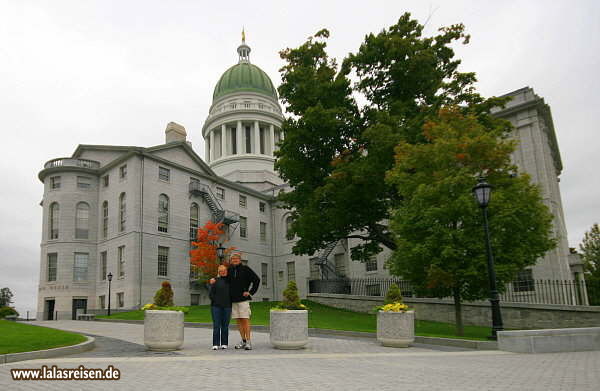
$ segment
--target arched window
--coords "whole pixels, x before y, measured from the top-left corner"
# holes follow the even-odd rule
[[[164,194],[159,195],[158,210],[158,232],[168,232],[169,214],[169,197]]]
[[[295,236],[292,232],[292,224],[293,220],[292,216],[288,216],[286,219],[286,239],[289,240],[293,240]]]
[[[103,238],[107,238],[108,228],[108,202],[104,201],[102,205],[102,214],[103,218],[102,223],[102,232]]]
[[[121,232],[125,230],[126,218],[126,195],[124,192],[120,194],[119,199],[119,231],[122,231]]]
[[[49,212],[49,239],[58,239],[59,231],[59,204],[55,202],[50,205]]]
[[[89,205],[84,202],[79,202],[76,206],[75,236],[76,239],[88,239],[89,233]]]
[[[194,241],[196,240],[197,232],[199,221],[199,209],[198,204],[194,203],[192,203],[190,207],[190,241]]]

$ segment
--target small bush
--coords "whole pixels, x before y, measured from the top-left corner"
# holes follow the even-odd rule
[[[168,281],[163,281],[160,289],[156,293],[154,297],[154,305],[161,307],[174,307],[173,298],[173,291],[171,285]]]
[[[275,309],[288,310],[304,310],[308,308],[300,302],[297,285],[296,285],[295,281],[289,281],[289,282],[286,288],[283,292],[283,300],[279,306]]]
[[[4,307],[0,307],[0,319],[2,319],[6,317],[7,316],[14,315],[19,316],[19,313],[12,307],[6,306],[2,306]]]
[[[397,284],[393,283],[390,287],[386,295],[384,302],[386,304],[403,303],[403,299],[402,296],[401,291]]]

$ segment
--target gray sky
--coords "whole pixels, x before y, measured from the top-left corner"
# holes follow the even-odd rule
[[[330,29],[329,53],[339,59],[359,47],[365,34],[378,31],[394,23],[407,10],[423,23],[431,15],[426,31],[433,35],[438,27],[463,22],[472,36],[470,45],[457,47],[457,55],[463,59],[462,70],[477,72],[480,92],[487,96],[503,94],[528,85],[551,106],[564,167],[561,186],[570,246],[577,246],[586,230],[600,219],[600,182],[594,168],[600,166],[597,109],[600,105],[600,2],[596,1],[321,1],[233,1],[215,2],[193,1],[50,1],[0,0],[0,123],[3,127],[0,163],[0,287],[11,287],[19,311],[36,310],[41,230],[41,200],[44,188],[36,176],[48,159],[70,156],[79,143],[151,146],[164,142],[164,127],[172,120],[185,126],[196,151],[203,157],[201,128],[211,103],[213,87],[224,70],[236,62],[241,27],[245,26],[248,44],[252,47],[251,59],[279,84],[279,50],[301,44],[310,35],[324,27]]]

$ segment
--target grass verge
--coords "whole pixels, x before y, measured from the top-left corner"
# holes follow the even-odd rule
[[[351,311],[332,307],[309,301],[303,301],[309,308],[309,327],[313,328],[365,332],[376,332],[376,315]],[[457,336],[454,324],[421,320],[415,320],[415,333],[419,336],[481,340],[487,340],[487,336],[491,334],[491,329],[487,327],[473,326],[465,326],[465,336]],[[252,325],[269,325],[269,310],[277,303],[273,302],[251,302],[252,318]],[[185,317],[186,322],[212,323],[209,305],[202,306],[191,306]],[[110,315],[109,319],[144,320],[143,311],[137,310]],[[109,318],[108,316],[98,316],[98,318]]]
[[[87,338],[82,335],[65,331],[43,327],[19,323],[11,321],[0,320],[0,354],[16,353],[40,350],[73,345],[84,342]]]

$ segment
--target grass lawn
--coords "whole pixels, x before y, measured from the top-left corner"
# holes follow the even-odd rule
[[[309,327],[316,328],[353,331],[368,332],[376,332],[376,315],[351,311],[327,306],[311,301],[303,301],[309,308]],[[418,320],[415,323],[416,335],[422,336],[484,340],[491,334],[491,329],[487,327],[471,326],[465,326],[465,335],[459,338],[455,333],[455,324]],[[273,302],[251,302],[252,316],[252,325],[269,325],[269,310],[276,304]],[[185,317],[185,321],[190,322],[212,323],[209,305],[191,306]],[[127,312],[110,315],[110,319],[142,320],[144,315],[142,310]],[[106,316],[98,316],[98,318],[109,318]]]
[[[11,321],[0,320],[0,354],[14,353],[31,351],[47,349],[72,345],[80,343],[86,340],[85,336],[78,334],[55,329],[19,323]]]

